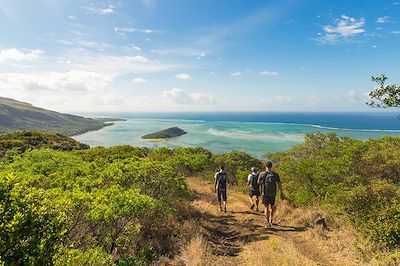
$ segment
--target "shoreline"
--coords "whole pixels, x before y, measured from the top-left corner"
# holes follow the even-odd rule
[[[140,138],[143,140],[148,142],[157,143],[162,142],[166,142],[170,139],[166,138],[160,138],[150,139]]]

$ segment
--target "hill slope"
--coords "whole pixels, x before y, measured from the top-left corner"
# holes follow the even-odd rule
[[[38,130],[48,132],[57,133],[65,135],[74,135],[101,128],[105,126],[110,125],[94,119],[77,116],[74,115],[64,114],[36,107],[28,103],[21,102],[8,98],[0,97],[0,133],[5,133],[17,130]]]
[[[89,145],[83,144],[69,137],[64,136],[57,134],[40,132],[36,131],[18,131],[14,132],[0,135],[0,160],[8,151],[12,150],[18,153],[22,153],[29,149],[49,148],[51,149],[68,151],[71,150],[77,150],[90,149]]]

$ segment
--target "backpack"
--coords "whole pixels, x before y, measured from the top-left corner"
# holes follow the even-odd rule
[[[251,178],[250,183],[251,181],[251,190],[255,191],[259,191],[258,177],[259,175],[257,172],[256,174],[252,173],[251,176],[252,174]]]
[[[278,175],[274,172],[269,172],[271,173],[267,173],[264,179],[264,195],[269,196],[275,196],[276,194],[276,175]]]
[[[218,188],[221,189],[225,189],[227,184],[227,175],[224,171],[223,173],[219,172],[218,171],[217,178]]]

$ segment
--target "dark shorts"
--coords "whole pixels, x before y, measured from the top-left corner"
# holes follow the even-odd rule
[[[274,206],[275,204],[275,196],[263,196],[262,203],[265,205],[269,205]]]
[[[221,197],[223,201],[226,201],[227,199],[227,190],[225,189],[218,189],[217,191],[217,195],[218,201],[221,201]]]
[[[260,191],[258,191],[250,190],[249,193],[250,198],[251,197],[256,196],[260,196]]]

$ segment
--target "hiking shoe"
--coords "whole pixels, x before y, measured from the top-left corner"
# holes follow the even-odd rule
[[[266,230],[267,229],[271,228],[271,224],[270,223],[266,223],[265,226]]]
[[[257,212],[259,212],[259,208],[257,206],[256,211]]]
[[[224,207],[224,211],[226,214],[227,210],[226,207]]]
[[[252,204],[251,203],[250,210],[253,210],[255,206],[256,205]]]
[[[222,211],[223,211],[222,207],[220,207],[219,210]]]

